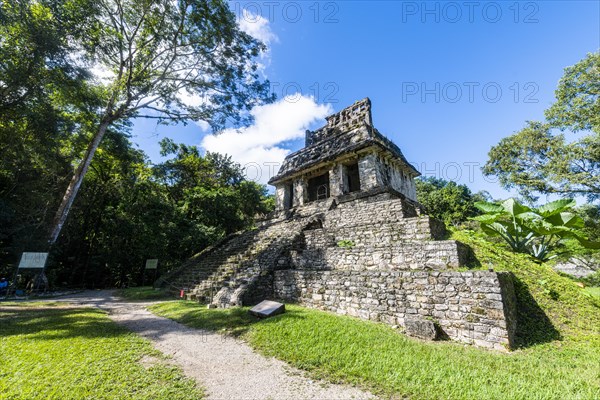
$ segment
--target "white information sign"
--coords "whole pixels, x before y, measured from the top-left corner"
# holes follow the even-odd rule
[[[147,259],[146,262],[146,269],[157,269],[158,263],[158,259]]]
[[[48,255],[48,253],[32,252],[23,252],[18,268],[19,269],[44,269]]]

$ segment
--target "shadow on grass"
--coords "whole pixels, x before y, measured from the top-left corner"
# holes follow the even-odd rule
[[[135,287],[123,289],[118,290],[115,295],[129,301],[137,301],[160,300],[171,300],[175,298],[175,296],[163,289],[156,289],[152,287],[144,286],[146,287]]]
[[[118,326],[103,316],[102,312],[89,309],[52,309],[48,308],[42,309],[9,309],[5,308],[0,311],[0,337],[5,337],[19,335],[29,335],[30,339],[55,340],[80,337],[91,338],[107,338],[127,335],[128,331]]]
[[[464,247],[465,257],[465,265],[468,269],[477,270],[482,269],[483,267],[480,261],[477,257],[472,247],[461,243],[462,244],[460,245]]]
[[[515,292],[517,300],[517,324],[515,338],[515,343],[517,348],[526,348],[535,345],[563,339],[560,333],[554,326],[549,318],[536,301],[531,294],[527,284],[520,279],[515,277],[514,282]]]
[[[208,309],[205,305],[193,302],[170,302],[151,307],[151,309],[155,314],[165,317],[192,328],[201,329],[229,334],[237,337],[247,332],[253,324],[260,323],[275,323],[283,319],[289,319],[306,318],[294,310],[287,310],[284,314],[265,319],[261,319],[253,316],[248,313],[249,307],[236,307],[224,309]]]

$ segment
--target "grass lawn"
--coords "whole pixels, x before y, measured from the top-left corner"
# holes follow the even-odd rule
[[[593,296],[595,296],[599,298],[600,300],[600,287],[586,287],[585,290]]]
[[[174,297],[173,295],[161,289],[155,289],[149,286],[144,286],[140,287],[135,287],[124,289],[117,291],[117,295],[124,298],[128,300],[160,300],[173,299]]]
[[[151,311],[193,327],[219,331],[240,336],[261,353],[281,359],[314,375],[331,381],[357,384],[390,398],[431,399],[545,399],[568,400],[583,399],[600,400],[600,300],[552,270],[549,266],[536,263],[526,256],[513,254],[475,234],[467,232],[455,232],[452,237],[473,247],[478,261],[471,267],[513,272],[518,305],[517,350],[507,354],[492,352],[448,342],[427,343],[406,337],[387,326],[292,305],[287,306],[288,313],[267,320],[259,321],[248,315],[246,308],[210,309],[193,302],[177,301],[153,305]]]
[[[174,301],[151,306],[153,312],[193,327],[233,333],[242,337],[253,347],[266,355],[273,356],[312,373],[316,377],[336,382],[346,382],[366,387],[377,393],[396,398],[425,399],[560,399],[600,399],[600,337],[594,336],[557,343],[546,343],[508,354],[497,353],[446,342],[426,343],[403,336],[387,326],[292,305],[287,306],[287,313],[267,320],[258,321],[247,314],[247,308],[224,309],[209,309],[194,302]]]
[[[193,381],[185,377],[179,369],[169,364],[161,353],[153,349],[147,340],[140,338],[109,320],[105,313],[97,309],[67,307],[58,303],[0,303],[0,399],[202,399],[202,394]]]

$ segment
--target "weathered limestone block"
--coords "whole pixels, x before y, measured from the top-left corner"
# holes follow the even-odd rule
[[[308,198],[307,185],[306,181],[302,177],[293,181],[293,206],[301,206],[306,203]]]
[[[412,318],[408,318],[404,320],[405,331],[407,335],[415,337],[426,340],[435,340],[437,336],[437,331],[435,325],[432,321],[423,319]]]
[[[329,176],[330,196],[340,196],[343,192],[343,185],[342,164],[337,164],[332,168],[331,168],[329,172]]]
[[[286,185],[282,184],[277,186],[275,191],[276,207],[279,210],[283,210],[288,202],[289,201],[288,196],[292,195],[290,194],[292,193],[287,193],[286,189]]]
[[[364,156],[358,161],[359,172],[360,186],[362,191],[364,191],[379,187],[383,185],[382,177],[378,165],[377,159],[375,154],[371,153]]]

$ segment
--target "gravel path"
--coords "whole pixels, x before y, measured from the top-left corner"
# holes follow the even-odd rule
[[[375,399],[372,394],[347,386],[330,384],[309,379],[300,371],[276,359],[268,358],[256,353],[242,341],[215,333],[186,327],[171,320],[154,315],[145,308],[151,303],[128,302],[114,296],[113,291],[89,291],[75,295],[51,300],[49,301],[66,301],[77,304],[98,307],[108,311],[110,318],[134,332],[152,341],[155,347],[163,353],[172,356],[175,363],[182,367],[185,374],[197,380],[198,384],[205,389],[209,399],[271,399],[275,400],[328,399]]]

